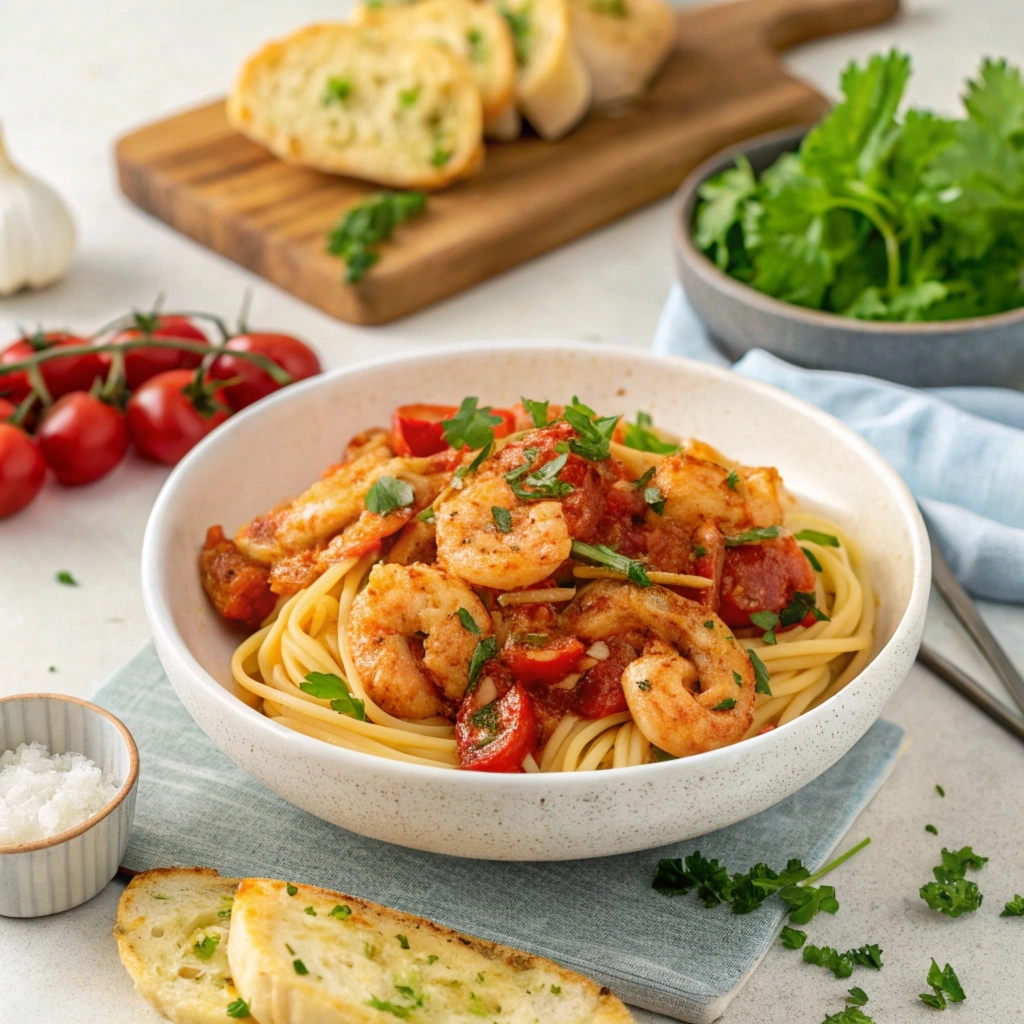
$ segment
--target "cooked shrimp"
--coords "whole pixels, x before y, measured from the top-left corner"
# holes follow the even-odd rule
[[[370,573],[366,586],[353,601],[348,627],[348,643],[367,694],[386,712],[400,718],[414,720],[441,714],[450,715],[463,696],[468,683],[470,663],[479,641],[492,633],[492,622],[481,602],[468,586],[442,571],[423,565],[377,564]],[[478,635],[465,628],[459,616],[459,609],[465,609],[477,625]]]
[[[662,587],[639,588],[623,581],[599,580],[580,593],[559,617],[561,630],[590,642],[633,632],[646,634],[642,655],[626,666],[621,679],[627,704],[637,726],[646,738],[664,751],[682,757],[732,744],[742,737],[751,723],[755,681],[750,661],[741,645],[733,639],[727,626],[705,608]]]
[[[526,587],[544,580],[569,556],[572,542],[561,502],[552,500],[525,503],[516,496],[501,476],[485,476],[477,478],[440,505],[436,512],[437,561],[448,571],[474,585],[510,590]],[[507,510],[511,517],[511,528],[506,532],[501,531],[495,518],[494,508]]]

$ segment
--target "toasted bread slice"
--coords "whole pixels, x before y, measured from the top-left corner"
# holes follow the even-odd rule
[[[671,8],[662,0],[568,0],[571,14],[571,30],[580,54],[592,80],[594,105],[605,105],[626,101],[642,94],[675,45],[676,35],[675,21]]]
[[[566,0],[490,0],[507,20],[514,40],[518,71],[516,88],[519,108],[542,137],[552,140],[565,136],[583,117],[589,108],[591,97],[590,77],[570,34],[569,12]]]
[[[466,61],[472,71],[481,95],[485,130],[490,122],[501,119],[506,111],[514,110],[516,66],[512,37],[504,20],[492,7],[469,0],[426,0],[420,3],[386,7],[359,7],[356,13],[357,23],[393,32],[402,39],[423,39],[438,43]]]
[[[475,171],[483,161],[481,97],[468,64],[438,44],[421,39],[404,39],[361,26],[327,23],[307,27],[280,41],[270,43],[247,61],[226,102],[229,121],[239,130],[286,161],[401,188],[437,189]]]
[[[243,880],[235,899],[228,949],[235,981],[254,1014],[265,1024],[381,1024],[392,1016],[425,1024],[478,1024],[499,1019],[507,1024],[626,1024],[634,1020],[622,1003],[606,989],[547,960],[464,935],[422,919],[335,892],[302,885],[292,886],[292,896],[283,881]]]
[[[215,870],[202,868],[155,869],[135,876],[121,896],[114,932],[122,961],[141,995],[175,1024],[223,1024],[230,1019],[226,1009],[240,997],[232,982],[228,958],[228,938],[233,898],[239,880],[220,877]],[[248,1019],[254,1023],[259,1019],[250,1014]]]

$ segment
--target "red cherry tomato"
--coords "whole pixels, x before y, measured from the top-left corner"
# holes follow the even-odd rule
[[[127,408],[128,426],[137,451],[145,457],[173,465],[210,432],[227,419],[227,412],[211,404],[226,405],[226,397],[220,388],[199,403],[207,407],[201,412],[188,392],[195,379],[194,371],[181,369],[161,373],[149,379],[132,395]]]
[[[203,358],[199,354],[164,348],[139,348],[126,351],[123,356],[127,386],[133,391],[150,378],[160,373],[179,368],[197,367]],[[120,331],[111,341],[113,345],[145,338],[148,325],[152,337],[157,340],[178,339],[205,344],[209,343],[206,334],[189,319],[181,316],[158,316],[138,315],[139,326]]]
[[[536,747],[538,732],[536,716],[529,696],[522,684],[510,682],[505,667],[494,661],[487,663],[475,690],[464,699],[456,720],[456,739],[461,769],[508,773],[522,771],[522,762]]]
[[[5,421],[15,414],[16,410],[16,406],[6,399],[0,398],[0,421]]]
[[[18,427],[7,423],[0,423],[0,517],[11,515],[29,504],[35,497],[42,486],[46,471],[46,463],[36,444],[31,437]]]
[[[282,368],[296,381],[321,373],[321,365],[315,352],[300,339],[284,334],[261,332],[251,332],[236,336],[228,341],[225,348],[230,351],[247,352],[265,356]],[[224,388],[228,402],[233,410],[237,411],[250,405],[281,387],[271,376],[250,361],[227,355],[218,358],[211,369],[211,377],[225,381],[240,378],[237,383]]]
[[[459,409],[453,406],[422,404],[403,405],[395,410],[392,419],[391,445],[396,455],[422,457],[438,453],[449,447],[443,438],[442,420],[451,419]]]
[[[47,411],[37,432],[38,443],[44,457],[60,483],[71,486],[89,483],[103,477],[119,463],[127,450],[129,441],[128,430],[123,414],[87,392],[74,392],[61,398]]]
[[[585,645],[575,637],[563,636],[554,636],[541,646],[535,646],[525,643],[507,643],[503,649],[502,657],[515,678],[524,682],[536,682],[555,683],[575,671],[586,650]]]
[[[103,353],[88,353],[80,355],[51,359],[39,364],[44,382],[51,395],[55,399],[73,391],[88,390],[96,378],[105,376],[107,361]],[[56,347],[86,346],[88,342],[84,339],[62,332],[51,332],[22,338],[6,347],[0,355],[0,366],[24,360],[39,352]],[[11,402],[20,403],[30,392],[32,387],[28,374],[23,370],[0,377],[0,394],[5,394]]]
[[[726,551],[721,582],[721,602],[719,614],[726,624],[735,628],[750,625],[750,613],[760,611],[780,612],[790,602],[795,591],[809,592],[814,590],[815,578],[813,569],[794,538],[790,534],[778,538],[730,548]]]
[[[627,704],[621,681],[623,670],[639,655],[631,645],[616,637],[609,637],[604,641],[609,650],[609,656],[587,671],[577,683],[573,691],[573,710],[585,718],[596,719],[628,710]]]

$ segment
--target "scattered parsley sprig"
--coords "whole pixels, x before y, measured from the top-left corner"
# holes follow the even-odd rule
[[[983,897],[976,883],[965,878],[968,869],[980,870],[989,858],[977,855],[970,846],[965,846],[956,852],[943,848],[941,852],[942,863],[932,869],[936,880],[921,887],[919,893],[930,908],[955,919],[966,912],[972,912],[982,907]]]
[[[605,567],[624,574],[628,580],[641,587],[648,587],[652,585],[643,563],[628,558],[605,544],[591,545],[573,539],[571,549],[572,556],[594,562]]]
[[[306,675],[305,681],[300,683],[299,687],[302,692],[319,699],[329,700],[331,707],[334,711],[365,722],[365,702],[352,696],[346,681],[333,673],[310,672]]]
[[[919,997],[924,1004],[936,1010],[945,1010],[948,1001],[955,1003],[963,1002],[966,998],[964,991],[954,970],[948,962],[941,971],[933,958],[927,977],[927,983],[932,989],[932,993],[921,993]]]
[[[346,212],[338,223],[328,234],[327,252],[340,256],[347,265],[345,281],[350,284],[358,283],[369,269],[379,261],[381,255],[375,246],[389,239],[397,225],[424,213],[428,199],[424,192],[414,191],[397,192],[385,191],[370,196]]]

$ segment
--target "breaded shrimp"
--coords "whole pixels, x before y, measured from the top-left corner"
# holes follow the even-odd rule
[[[725,746],[740,740],[752,720],[755,681],[751,664],[742,646],[732,638],[729,628],[707,609],[662,587],[640,588],[625,582],[603,579],[585,588],[567,607],[558,620],[561,630],[589,642],[635,632],[646,636],[642,655],[624,668],[621,681],[628,707],[639,730],[656,746],[679,758]]]
[[[377,564],[370,573],[366,586],[354,599],[348,626],[348,644],[366,692],[384,711],[410,721],[441,714],[453,716],[468,684],[470,663],[479,641],[492,633],[492,620],[476,595],[465,583],[437,569],[423,565]],[[464,608],[480,632],[475,633],[465,627],[458,613]]]

